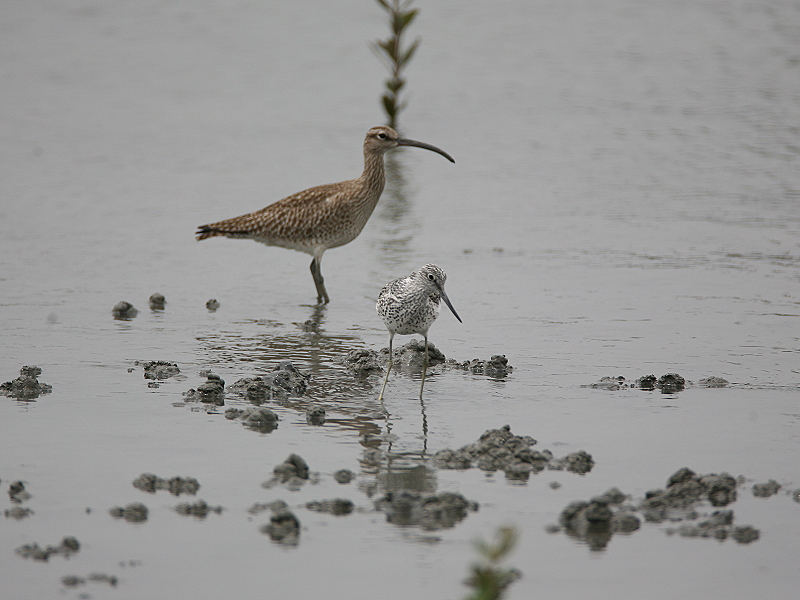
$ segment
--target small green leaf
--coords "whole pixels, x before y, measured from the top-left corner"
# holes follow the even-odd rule
[[[405,79],[395,78],[386,81],[386,87],[395,94],[403,87],[405,83]]]
[[[391,117],[396,113],[396,105],[394,97],[388,95],[387,93],[382,96],[382,102],[385,110],[387,114]]]
[[[398,65],[405,65],[411,58],[417,49],[421,41],[421,38],[417,38],[402,55],[398,61]]]
[[[379,43],[384,50],[385,50],[386,54],[392,58],[396,61],[398,49],[397,38],[391,38]]]
[[[402,22],[402,27],[404,28],[408,26],[412,22],[419,12],[418,9],[414,9],[405,13],[401,13],[400,15]]]

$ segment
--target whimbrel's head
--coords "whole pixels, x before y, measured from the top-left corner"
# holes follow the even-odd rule
[[[455,164],[454,160],[450,155],[439,148],[426,143],[399,137],[401,136],[392,128],[387,126],[378,126],[370,129],[367,133],[364,144],[365,153],[378,153],[382,154],[388,150],[400,146],[410,146],[423,148],[440,154]]]

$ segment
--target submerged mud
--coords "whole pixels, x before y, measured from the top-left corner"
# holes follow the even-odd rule
[[[430,532],[455,527],[479,508],[479,503],[453,491],[437,492],[436,469],[479,469],[488,473],[502,471],[508,481],[522,485],[534,474],[547,470],[565,470],[581,475],[590,474],[595,464],[592,455],[582,449],[557,458],[549,449],[536,449],[536,438],[513,434],[509,424],[499,428],[486,430],[477,440],[454,450],[445,448],[411,461],[419,464],[405,470],[394,467],[390,476],[385,466],[399,457],[391,452],[393,434],[367,432],[360,438],[364,448],[358,486],[351,489],[371,498],[371,505],[358,507],[350,498],[337,497],[308,501],[291,507],[281,500],[253,504],[248,514],[270,513],[268,521],[259,525],[259,531],[287,549],[300,544],[302,510],[336,518],[363,511],[383,513],[388,524]],[[741,482],[726,474],[698,475],[686,468],[671,475],[664,489],[652,490],[637,502],[615,488],[591,499],[572,502],[561,511],[558,524],[550,527],[588,545],[593,550],[603,550],[615,535],[631,534],[647,524],[669,524],[665,533],[685,537],[705,537],[747,544],[759,539],[760,531],[753,526],[736,524],[734,511],[726,507],[735,501]],[[182,394],[184,401],[219,407],[231,402],[223,416],[262,434],[276,430],[280,421],[277,413],[264,405],[273,401],[304,414],[307,425],[325,426],[327,409],[304,400],[296,405],[286,400],[307,396],[312,377],[284,359],[265,374],[243,378],[228,386],[218,374],[201,370],[206,381]],[[457,361],[447,358],[431,343],[429,365],[501,380],[514,371],[505,356],[497,354],[486,360]],[[271,479],[260,484],[263,489],[281,488],[290,493],[321,479],[299,454],[293,453],[273,468]],[[669,373],[658,378],[649,374],[630,383],[623,377],[605,378],[589,387],[608,389],[632,388],[673,393],[691,384],[678,374]],[[351,350],[343,361],[345,380],[364,379],[386,370],[388,351]],[[176,496],[197,494],[201,484],[192,477],[164,478],[145,472],[133,481],[134,487],[151,495],[162,489]],[[395,367],[415,373],[424,363],[424,345],[416,339],[394,351]],[[27,545],[17,549],[18,555],[39,560],[78,551],[77,540],[58,546]],[[108,509],[111,517],[146,526],[151,511],[140,501]],[[178,504],[170,509],[179,515],[205,519],[211,512],[220,516],[225,508],[198,500]],[[180,375],[178,364],[164,361],[141,362],[145,378],[154,382]],[[35,389],[41,369],[24,366],[16,388],[9,381],[3,389]],[[767,498],[781,492],[781,485],[771,480],[753,485],[753,496]],[[19,504],[31,497],[22,481],[9,485],[9,499]],[[328,475],[341,484],[349,484],[357,475],[346,468]],[[71,575],[61,581],[65,587],[78,587],[93,579]],[[697,385],[722,388],[729,382],[710,376]],[[18,512],[5,511],[8,518],[22,519],[33,514],[29,509],[17,506]],[[95,581],[116,585],[116,577],[101,575]],[[40,383],[39,394],[51,387]],[[718,510],[703,511],[707,504]],[[326,390],[315,391],[316,398]],[[800,489],[794,494],[800,502]]]

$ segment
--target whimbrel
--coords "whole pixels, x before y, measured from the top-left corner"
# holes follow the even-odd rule
[[[437,152],[449,160],[455,162],[449,154],[432,145],[400,137],[394,129],[383,125],[368,130],[364,143],[364,170],[360,177],[338,183],[318,186],[291,195],[260,210],[237,217],[201,226],[196,233],[197,241],[216,236],[251,239],[269,246],[276,246],[304,252],[314,256],[310,266],[317,293],[318,304],[327,304],[329,300],[321,270],[321,260],[325,250],[347,244],[359,235],[377,204],[386,182],[383,156],[386,151],[399,146],[413,146]]]
[[[389,363],[379,398],[381,402],[392,366],[392,342],[395,334],[408,335],[417,333],[425,337],[425,353],[420,396],[421,398],[428,362],[428,330],[439,314],[440,298],[444,301],[459,322],[462,322],[452,305],[444,289],[446,275],[442,269],[432,264],[427,264],[409,276],[397,279],[385,285],[380,291],[376,306],[377,312],[384,322],[389,332]]]

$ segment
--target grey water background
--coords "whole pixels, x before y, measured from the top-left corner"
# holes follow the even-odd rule
[[[305,187],[355,177],[361,170],[361,144],[367,128],[384,122],[378,102],[386,72],[366,44],[387,34],[384,16],[373,1],[313,3],[9,1],[0,6],[0,321],[0,380],[13,379],[23,364],[38,364],[54,392],[27,403],[3,397],[0,408],[0,488],[22,479],[31,493],[31,518],[0,520],[0,574],[7,597],[249,597],[278,594],[301,598],[459,598],[474,551],[471,541],[512,523],[522,536],[508,563],[524,572],[506,598],[664,598],[795,597],[800,575],[800,507],[785,491],[800,487],[800,290],[800,4],[789,1],[597,1],[417,2],[421,15],[410,30],[423,41],[407,72],[409,107],[400,117],[403,135],[441,146],[457,163],[415,148],[395,152],[396,172],[360,238],[325,255],[323,269],[332,303],[317,311],[306,255],[238,240],[193,241],[196,225],[249,212]],[[431,261],[448,272],[447,292],[465,323],[444,311],[430,331],[431,342],[456,361],[506,354],[515,371],[500,381],[451,370],[435,371],[426,385],[423,416],[413,375],[394,374],[386,390],[394,452],[405,457],[376,475],[360,465],[362,434],[387,432],[376,402],[381,377],[349,380],[340,362],[350,348],[384,348],[388,337],[373,308],[379,287]],[[647,524],[596,552],[563,534],[545,533],[566,504],[616,487],[638,499],[682,467],[746,477],[734,506],[737,523],[758,527],[761,539],[748,545],[666,535],[667,525]],[[379,493],[433,451],[473,442],[485,429],[508,425],[559,455],[583,448],[597,461],[587,476],[547,470],[521,485],[477,470],[429,472],[421,485],[432,491],[458,491],[482,506],[454,528],[431,533],[396,527],[375,511],[362,483],[377,480]],[[198,371],[210,368],[228,382],[266,372],[287,357],[313,376],[309,397],[273,408],[281,418],[278,429],[264,436],[181,402],[183,391],[204,381]],[[140,472],[197,477],[201,498],[226,510],[201,521],[178,516],[167,493],[149,496],[130,486]],[[669,373],[694,381],[714,374],[732,382],[723,390],[691,386],[679,394],[584,388],[602,377]],[[249,505],[285,499],[304,525],[297,548],[280,548],[257,530],[268,517],[248,515]],[[295,492],[259,486],[291,451],[304,456],[321,481]],[[80,553],[40,564],[13,554],[22,543],[56,544],[66,534],[80,539]],[[183,375],[149,389],[136,360],[177,361]],[[304,510],[306,501],[350,497],[359,510],[339,518]],[[60,577],[95,572],[119,576],[118,587],[62,588]],[[112,520],[106,510],[135,501],[147,503],[151,517],[141,525]],[[750,484],[774,478],[785,486],[773,499],[752,498]],[[131,321],[113,321],[109,310],[120,300],[131,301],[141,312]],[[320,404],[328,411],[325,427],[307,426],[304,409]],[[329,475],[342,467],[358,472],[358,481],[341,487]],[[146,300],[155,291],[167,296],[166,311],[150,312]],[[213,296],[222,306],[213,314],[203,304]]]

